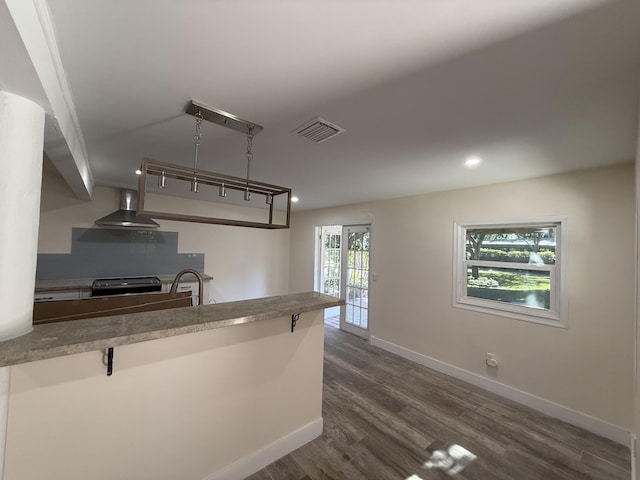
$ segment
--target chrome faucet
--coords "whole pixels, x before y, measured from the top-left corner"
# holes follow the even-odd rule
[[[177,274],[171,286],[170,291],[171,294],[176,294],[179,282],[179,281],[184,274],[190,273],[197,277],[198,285],[198,304],[203,306],[203,278],[201,274],[197,270],[191,269],[184,269]]]

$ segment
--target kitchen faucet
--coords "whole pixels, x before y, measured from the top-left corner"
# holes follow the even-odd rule
[[[170,293],[174,295],[177,291],[179,281],[184,274],[190,273],[196,276],[198,281],[198,304],[203,306],[203,278],[201,274],[197,270],[191,269],[184,269],[177,274],[171,286]]]

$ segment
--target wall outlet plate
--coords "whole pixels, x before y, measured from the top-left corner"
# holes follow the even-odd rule
[[[486,353],[486,355],[485,362],[487,366],[494,368],[498,366],[498,362],[494,353]]]

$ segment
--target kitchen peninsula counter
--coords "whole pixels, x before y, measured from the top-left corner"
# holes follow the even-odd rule
[[[0,365],[7,366],[10,374],[7,441],[4,480],[44,478],[51,480],[110,480],[114,478],[133,478],[149,480],[236,480],[247,477],[323,433],[322,405],[324,342],[324,309],[342,304],[344,300],[314,292],[295,294],[149,312],[36,325],[31,333],[0,343]],[[112,370],[104,366],[104,350],[114,346]],[[291,333],[292,315],[298,315],[295,329]]]
[[[14,365],[70,355],[186,334],[283,317],[327,308],[344,304],[344,300],[315,292],[307,292],[295,294],[269,297],[209,305],[204,305],[124,315],[120,315],[39,325],[35,326],[32,332],[11,340],[0,342],[0,367]]]

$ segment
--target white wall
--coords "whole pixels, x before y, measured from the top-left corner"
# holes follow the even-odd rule
[[[213,277],[210,286],[210,297],[220,302],[262,297],[288,293],[289,231],[285,229],[273,230],[158,220],[160,230],[179,232],[178,253],[205,253],[205,272]],[[57,172],[50,167],[45,169],[43,178],[38,253],[70,253],[72,227],[91,228],[95,220],[116,210],[119,204],[119,190],[105,187],[94,187],[92,202],[86,202],[77,199]],[[189,212],[211,216],[212,203],[162,196],[157,196],[154,208],[162,208],[163,203],[172,208],[178,203],[187,207]]]
[[[323,326],[322,311],[302,313],[294,333],[290,333],[290,316],[123,346],[115,348],[113,376],[107,376],[100,350],[14,366],[12,370],[5,480],[45,479],[50,480],[100,480],[123,479],[152,480],[227,480],[243,478],[319,435],[322,429],[322,382]]]
[[[501,364],[491,379],[629,431],[632,424],[634,333],[634,191],[633,164],[484,187],[422,195],[357,205],[297,213],[292,217],[290,273],[289,283],[291,292],[310,290],[314,279],[314,225],[372,221],[371,267],[378,277],[371,287],[370,310],[370,334],[378,339],[484,377],[490,373],[484,363],[486,351],[495,353]],[[556,215],[566,216],[569,254],[566,283],[569,307],[568,329],[551,327],[452,307],[453,237],[454,222],[513,220]]]

